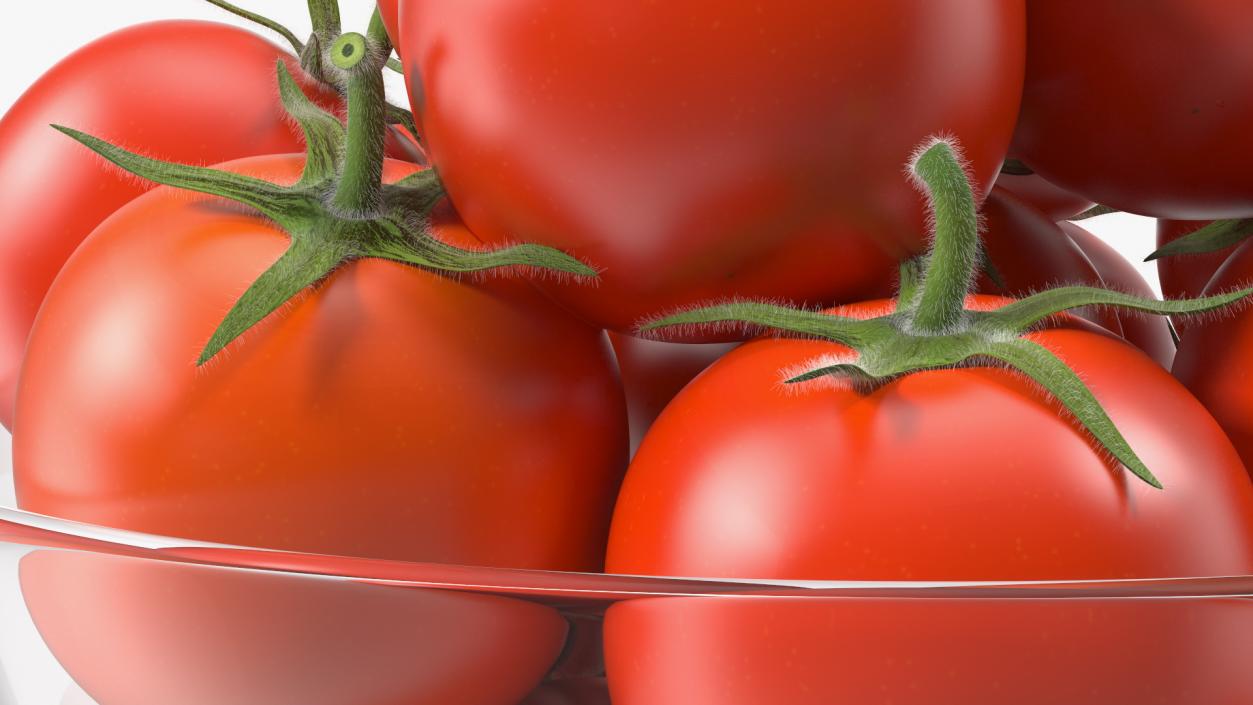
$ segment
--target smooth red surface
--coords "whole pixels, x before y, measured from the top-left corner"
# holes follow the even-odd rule
[[[222,705],[226,703],[261,705],[359,704],[364,705],[515,705],[542,677],[556,659],[566,638],[566,622],[555,609],[504,597],[361,584],[356,582],[175,564],[86,553],[38,551],[21,559],[19,575],[23,597],[42,638],[71,677],[100,705]]]
[[[1247,658],[1253,646],[1253,599],[944,601],[780,598],[665,598],[619,603],[610,609],[606,621],[609,680],[614,705],[1058,705],[1064,703],[1088,705],[1243,705],[1253,701],[1253,674]]]
[[[152,533],[251,546],[392,559],[564,570],[599,570],[610,512],[627,453],[627,426],[621,389],[605,335],[579,323],[517,279],[455,280],[380,259],[345,264],[319,286],[261,323],[201,369],[194,359],[235,299],[285,249],[289,237],[267,222],[212,199],[161,188],[121,209],[85,242],[57,280],[35,325],[22,377],[13,447],[19,506],[45,514]],[[279,182],[296,180],[303,160],[286,155],[241,161],[227,167]],[[436,214],[437,235],[454,243],[473,244],[472,238],[447,211]],[[413,165],[388,162],[389,180],[413,171]]]
[[[1090,234],[1073,224],[1052,222],[1049,217],[998,186],[992,193],[983,207],[985,252],[1000,275],[1003,287],[984,275],[979,279],[978,288],[981,293],[1020,297],[1046,289],[1066,285],[1106,286],[1148,297],[1156,296],[1151,288],[1119,254]],[[1126,339],[1147,353],[1168,370],[1172,362],[1175,348],[1165,319],[1100,308],[1078,311],[1079,315]]]
[[[1054,580],[1245,574],[1253,570],[1253,485],[1230,443],[1205,409],[1161,367],[1125,342],[1091,329],[1071,328],[1036,331],[1028,337],[1051,350],[1081,376],[1129,442],[1166,487],[1155,490],[1109,459],[1048,394],[1017,372],[985,366],[913,373],[864,394],[833,378],[785,388],[781,380],[814,363],[849,356],[849,349],[829,342],[765,339],[748,343],[729,353],[680,393],[653,426],[630,467],[615,512],[606,564],[610,573],[776,579],[925,580]],[[870,303],[843,310],[849,316],[888,310],[889,303]],[[996,306],[996,300],[976,297],[975,305]]]
[[[1013,151],[1042,176],[1062,188],[1117,209],[1156,217],[1193,219],[1253,216],[1253,188],[1246,157],[1253,152],[1253,91],[1253,42],[1249,42],[1249,28],[1253,26],[1253,3],[1243,0],[1045,0],[1028,3],[1027,79]]]
[[[1040,211],[1053,221],[1062,221],[1084,212],[1095,204],[1081,196],[1070,193],[1049,182],[1038,174],[1024,175],[1016,175],[1001,173],[997,178],[995,185],[1011,194]]]
[[[1100,276],[1102,284],[1109,288],[1147,298],[1160,298],[1131,262],[1106,242],[1075,223],[1061,222],[1059,226],[1082,250],[1095,267]],[[1167,317],[1136,314],[1131,312],[1114,312],[1119,322],[1121,335],[1169,369],[1176,353],[1176,345],[1171,335]]]
[[[1189,326],[1181,341],[1173,372],[1210,411],[1222,426],[1248,466],[1253,468],[1253,311],[1246,304],[1231,312],[1210,318],[1201,325]],[[1247,241],[1240,245],[1215,274],[1203,292],[1209,294],[1253,285],[1253,243]]]
[[[631,431],[632,450],[636,449],[653,422],[675,395],[692,379],[717,359],[735,347],[734,343],[688,344],[650,340],[622,334],[610,333],[610,339],[618,361],[626,395]]]
[[[965,146],[979,190],[985,193],[999,172],[1018,111],[1024,54],[1024,9],[1022,0],[847,0],[767,5],[690,0],[620,3],[570,0],[402,0],[399,4],[410,97],[433,162],[470,229],[489,242],[534,241],[555,246],[603,269],[601,285],[593,290],[551,281],[544,288],[590,321],[627,332],[643,317],[695,302],[730,296],[783,298],[812,303],[884,294],[901,255],[921,249],[925,202],[902,172],[913,151],[930,136],[951,133]]]
[[[111,166],[79,144],[48,126],[54,123],[74,127],[154,157],[194,164],[214,163],[251,155],[300,151],[301,142],[284,113],[277,94],[276,61],[284,58],[295,75],[302,75],[297,61],[269,41],[238,28],[205,22],[167,21],[135,26],[113,33],[78,50],[41,77],[0,120],[0,383],[0,422],[11,428],[17,376],[31,324],[51,282],[74,249],[107,215],[153,186]]]

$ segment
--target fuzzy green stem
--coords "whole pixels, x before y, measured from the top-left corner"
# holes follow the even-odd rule
[[[965,311],[964,303],[971,286],[974,268],[979,256],[979,240],[977,207],[967,174],[952,144],[939,139],[917,157],[912,166],[912,172],[927,195],[933,213],[934,231],[932,247],[928,256],[912,321],[913,328],[921,334],[942,334],[961,321]]]
[[[353,33],[342,35],[331,48],[332,59],[347,75],[348,134],[342,174],[331,204],[339,211],[351,215],[370,215],[380,207],[387,109],[381,59],[391,47],[384,37],[381,47],[372,24],[369,38]]]
[[[328,38],[332,38],[342,33],[342,24],[338,0],[308,0],[308,8],[313,28],[315,34]]]

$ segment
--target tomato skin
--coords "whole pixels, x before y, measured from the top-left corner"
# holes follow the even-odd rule
[[[622,376],[630,422],[632,453],[637,448],[651,424],[680,390],[702,371],[720,357],[734,348],[736,344],[687,344],[650,340],[622,334],[609,333]]]
[[[1038,174],[1018,175],[1003,173],[998,176],[995,184],[997,188],[1003,189],[1044,214],[1054,222],[1062,221],[1080,214],[1094,205],[1091,201],[1062,189],[1046,180]]]
[[[628,451],[624,402],[606,338],[549,303],[522,280],[492,279],[474,285],[391,262],[369,259],[344,264],[316,289],[262,323],[201,369],[193,361],[235,299],[287,247],[287,235],[257,218],[164,188],[131,203],[105,222],[74,255],[50,292],[32,334],[21,378],[14,448],[18,503],[31,511],[140,531],[252,546],[395,559],[569,570],[599,570],[609,514]],[[274,155],[226,165],[275,182],[295,182],[304,159]],[[466,246],[473,237],[446,211],[436,220],[439,236]],[[388,179],[411,173],[413,165],[388,162]]]
[[[1253,43],[1248,41],[1248,28],[1253,25],[1253,5],[1243,0],[1153,0],[1131,12],[1123,0],[1051,0],[1028,3],[1027,76],[1021,115],[1013,149],[1035,171],[1058,186],[1117,209],[1160,218],[1197,219],[1233,218],[1253,215],[1253,199],[1246,158],[1253,150],[1253,136],[1247,128],[1253,118]]]
[[[631,465],[615,511],[606,565],[609,572],[735,578],[888,580],[1049,580],[1245,574],[1253,567],[1253,486],[1231,444],[1205,409],[1162,368],[1123,341],[1092,329],[1050,329],[1028,334],[1074,368],[1167,489],[1156,490],[1108,462],[1056,403],[1022,376],[1000,368],[982,367],[913,373],[863,395],[836,381],[781,389],[782,376],[819,357],[848,354],[847,348],[828,342],[764,339],[745,344],[721,359],[684,390],[657,420]],[[862,316],[890,311],[891,303],[875,302],[842,309],[845,315]],[[977,296],[974,305],[993,307],[997,300]]]
[[[997,269],[1004,287],[983,276],[979,281],[979,292],[1020,298],[1053,286],[1064,285],[1106,286],[1148,297],[1157,296],[1134,268],[1115,251],[1090,233],[1071,223],[1054,223],[1046,215],[1004,189],[996,187],[982,208],[985,225],[984,245],[986,253]],[[1175,348],[1166,319],[1106,309],[1082,310],[1079,315],[1124,338],[1148,354],[1166,369],[1172,364]]]
[[[575,0],[400,0],[400,14],[410,95],[427,147],[452,199],[474,233],[492,243],[521,239],[549,244],[602,268],[602,285],[591,290],[553,281],[545,290],[590,321],[626,333],[642,318],[698,302],[735,295],[812,302],[856,299],[883,292],[902,253],[921,250],[925,204],[901,171],[916,146],[939,132],[953,133],[965,147],[983,196],[1000,168],[1017,113],[1022,77],[1024,10],[1021,0],[981,0],[783,3],[763,13],[757,4],[684,0],[661,3],[588,3]]]
[[[1253,467],[1253,386],[1248,383],[1253,357],[1253,314],[1247,306],[1242,306],[1236,312],[1212,318],[1203,325],[1191,326],[1181,339],[1173,373],[1211,412],[1228,435],[1247,466]],[[1210,294],[1247,286],[1253,281],[1253,249],[1249,240],[1239,245],[1206,286],[1203,293]]]

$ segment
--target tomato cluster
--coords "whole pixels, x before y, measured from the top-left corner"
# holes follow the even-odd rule
[[[1147,578],[1253,574],[1253,386],[1253,313],[1238,308],[1253,278],[1253,186],[1245,166],[1253,108],[1253,6],[1241,0],[1156,0],[1154,12],[1127,12],[1125,3],[1006,0],[750,3],[497,0],[381,0],[367,33],[344,32],[334,1],[310,1],[314,33],[289,53],[245,31],[206,23],[166,22],[130,28],[84,47],[39,80],[0,123],[0,420],[13,429],[17,497],[23,509],[91,523],[229,544],[362,557],[570,571],[788,580],[1000,581]],[[1164,301],[1117,250],[1074,222],[1098,205],[1162,219],[1158,251],[1202,226],[1214,252],[1159,259],[1167,295]],[[674,636],[645,609],[622,608],[607,620],[611,687],[628,704],[660,700],[639,682],[616,687],[612,668]],[[30,585],[101,573],[130,610],[158,601],[128,567],[39,559]],[[555,660],[566,622],[525,612],[543,624],[547,644],[482,703],[523,695]],[[602,702],[605,687],[593,671],[532,693],[530,702]],[[411,112],[386,102],[382,77],[389,64],[404,70]],[[45,632],[78,664],[78,644],[64,618],[45,618]],[[83,664],[108,701],[148,702]],[[147,654],[154,642],[139,638],[125,648]]]

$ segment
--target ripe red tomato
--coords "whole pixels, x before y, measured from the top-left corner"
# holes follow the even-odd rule
[[[197,369],[195,358],[236,298],[287,248],[288,236],[267,221],[168,188],[135,200],[101,225],[68,262],[46,300],[33,330],[21,377],[14,445],[14,466],[19,504],[32,511],[140,531],[254,546],[395,559],[583,571],[600,569],[610,510],[628,451],[624,402],[606,338],[546,301],[525,282],[497,278],[474,285],[391,262],[369,258],[342,265],[321,285],[254,328],[212,363]],[[303,158],[271,155],[226,166],[273,181],[291,183],[299,176]],[[436,219],[439,236],[462,247],[474,242],[449,210]],[[414,170],[412,165],[389,161],[388,181]]]
[[[632,452],[636,449],[652,423],[677,393],[697,375],[724,354],[734,348],[736,344],[689,344],[671,343],[612,333],[609,338],[615,351],[623,381],[630,423]]]
[[[1243,0],[1152,0],[1132,7],[1122,0],[1050,0],[1028,3],[1027,78],[1014,150],[1033,170],[1060,187],[1121,210],[1158,217],[1187,219],[1230,218],[1253,215],[1253,191],[1249,187],[1247,155],[1253,152],[1253,91],[1253,45],[1247,34],[1253,23],[1253,4]]]
[[[590,3],[577,0],[400,0],[401,41],[411,99],[426,144],[452,199],[474,233],[492,243],[522,239],[553,246],[603,269],[601,286],[590,290],[553,280],[544,288],[589,321],[627,332],[644,316],[727,295],[808,301],[853,300],[882,289],[903,253],[921,250],[924,202],[899,173],[917,144],[942,131],[959,137],[985,194],[1001,166],[1020,102],[1025,14],[1022,0],[902,0],[781,3],[770,5],[684,0],[656,3]]]
[[[104,37],[73,53],[39,79],[0,120],[0,315],[0,423],[11,428],[17,376],[31,324],[51,282],[74,249],[104,218],[152,186],[120,171],[48,126],[54,124],[78,125],[149,156],[184,163],[207,164],[253,155],[302,151],[302,144],[279,100],[275,66],[280,57],[322,106],[336,110],[339,98],[313,84],[300,69],[295,58],[253,33],[225,25],[187,21],[163,21],[127,28]],[[421,151],[394,133],[389,138],[389,155],[420,161]]]
[[[1060,285],[1106,286],[1130,293],[1151,297],[1156,295],[1134,268],[1114,250],[1086,231],[1071,223],[1056,223],[1015,196],[998,187],[990,195],[983,208],[986,230],[983,242],[987,254],[1001,278],[1002,287],[986,276],[980,278],[979,289],[983,293],[1019,297]],[[1081,316],[1124,338],[1169,369],[1174,357],[1175,346],[1165,319],[1109,309],[1082,310]]]
[[[1182,336],[1173,372],[1211,412],[1229,436],[1248,467],[1253,468],[1253,387],[1248,381],[1253,369],[1253,311],[1246,307],[1234,314],[1218,317],[1203,325],[1188,327],[1186,335]],[[1206,292],[1226,291],[1237,285],[1247,286],[1253,279],[1253,243],[1247,241],[1240,245],[1216,273],[1205,288]]]
[[[759,339],[730,352],[684,389],[655,423],[631,465],[615,510],[606,568],[615,573],[737,578],[886,580],[1054,580],[1245,574],[1253,570],[1253,486],[1230,442],[1204,408],[1160,366],[1126,343],[1072,319],[1071,327],[1046,329],[1027,335],[1069,364],[1084,380],[1121,431],[1167,488],[1159,491],[1116,468],[1050,396],[1020,374],[989,366],[912,373],[864,393],[830,377],[782,389],[785,374],[815,360],[851,354],[848,348],[829,342],[789,339]],[[859,317],[891,311],[892,303],[876,302],[841,309],[842,314]],[[975,296],[972,305],[998,307],[997,299]]]
[[[1020,175],[1001,173],[995,183],[996,187],[1008,192],[1041,212],[1053,221],[1062,221],[1077,215],[1094,205],[1091,201],[1066,191],[1049,182],[1038,174]]]

